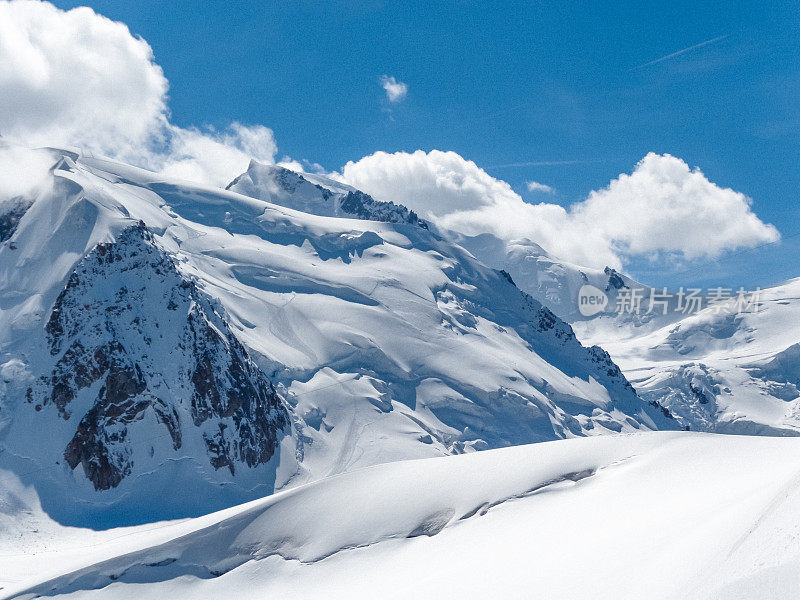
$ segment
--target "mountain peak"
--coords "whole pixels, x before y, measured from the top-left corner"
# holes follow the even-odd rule
[[[319,216],[343,217],[386,222],[414,224],[427,229],[428,224],[418,218],[417,214],[404,206],[389,202],[382,202],[359,190],[324,176],[316,174],[299,173],[278,165],[270,165],[251,161],[247,171],[233,180],[224,189]]]

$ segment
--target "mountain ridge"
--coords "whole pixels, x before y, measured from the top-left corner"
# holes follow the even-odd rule
[[[605,351],[581,346],[569,325],[514,286],[509,279],[414,221],[364,221],[303,213],[227,191],[166,180],[154,174],[107,160],[64,152],[49,175],[51,186],[33,201],[0,251],[0,271],[10,283],[0,296],[7,309],[0,314],[0,416],[0,466],[22,474],[36,468],[48,474],[27,480],[39,489],[43,504],[65,523],[112,523],[123,514],[129,523],[199,514],[332,474],[387,461],[454,454],[535,441],[676,426],[662,409],[640,399]],[[42,427],[50,433],[34,450],[26,446]],[[163,495],[163,500],[144,509],[141,500],[145,493]],[[168,486],[178,481],[194,495],[185,498]],[[64,505],[64,494],[75,497],[75,505]]]

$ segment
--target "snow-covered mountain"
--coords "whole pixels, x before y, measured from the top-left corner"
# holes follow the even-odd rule
[[[463,246],[484,263],[508,272],[516,285],[572,324],[580,339],[608,350],[643,397],[668,407],[683,427],[704,431],[793,434],[799,430],[797,401],[800,396],[794,382],[800,383],[800,364],[794,359],[800,339],[800,331],[790,325],[797,321],[794,308],[798,294],[796,282],[764,292],[764,306],[757,313],[737,315],[733,309],[708,308],[697,316],[678,311],[676,295],[667,298],[666,315],[660,310],[648,312],[648,298],[660,292],[612,269],[590,269],[558,260],[530,239],[508,243],[490,234],[469,237],[444,231],[446,238]],[[324,198],[342,192],[337,182],[316,176],[316,183],[281,185],[275,182],[300,180],[305,177],[280,168],[255,164],[237,180],[242,192],[255,197],[269,197],[288,207],[311,209],[321,214],[335,213],[337,203]],[[606,309],[595,315],[583,315],[579,309],[579,291],[588,284],[607,296]],[[617,304],[621,294],[637,293],[642,300],[640,313],[619,312]]]
[[[507,244],[489,235],[457,240],[485,263],[508,271],[518,285],[571,324],[580,340],[587,344],[597,344],[607,350],[642,397],[667,407],[682,426],[693,430],[751,434],[800,435],[800,339],[800,283],[797,279],[762,291],[747,291],[744,300],[759,305],[742,308],[737,290],[730,290],[731,300],[710,306],[708,289],[696,296],[704,308],[700,311],[688,310],[690,301],[680,301],[676,290],[649,287],[609,268],[601,271],[581,267],[553,258],[533,242],[523,241]],[[594,316],[581,314],[578,303],[581,288],[588,284],[603,292],[609,301],[605,309]],[[637,296],[641,301],[638,313],[621,294]],[[657,299],[651,311],[650,297]]]
[[[17,535],[0,540],[3,568],[0,572],[0,597],[142,598],[424,598],[457,597],[465,600],[494,598],[707,600],[741,598],[793,599],[800,593],[799,500],[797,465],[786,457],[797,455],[800,440],[671,432],[653,433],[565,440],[441,458],[383,464],[319,481],[195,519],[105,531],[62,527],[43,514],[25,487],[8,477],[0,479],[0,507],[15,506],[15,515],[0,522]]]
[[[350,186],[318,174],[299,173],[277,165],[263,164],[252,160],[247,171],[232,181],[225,189],[314,215],[351,218],[396,223],[418,224],[425,229],[429,226],[413,212],[392,202],[377,201],[367,194]]]
[[[799,431],[800,341],[796,328],[800,279],[763,292],[759,310],[744,314],[712,307],[693,315],[613,315],[616,295],[648,288],[613,270],[590,270],[558,261],[528,239],[500,246],[489,236],[455,237],[396,204],[382,203],[333,180],[255,163],[225,190],[198,186],[76,151],[42,149],[54,167],[26,197],[0,198],[0,585],[0,597],[317,597],[432,596],[546,598],[665,598],[794,597],[798,594],[797,468],[788,460],[799,440],[654,431],[687,427],[718,432],[794,435]],[[577,310],[577,291],[589,284],[608,296],[611,310],[587,317]],[[578,339],[604,343],[627,375],[600,346],[582,346]],[[569,325],[536,298],[573,322]]]
[[[790,436],[800,432],[800,394],[795,384],[800,384],[800,330],[791,325],[797,321],[796,299],[800,294],[797,281],[769,289],[761,295],[763,306],[755,313],[737,314],[736,306],[707,308],[697,315],[680,311],[674,293],[653,311],[648,311],[649,297],[662,293],[612,269],[590,269],[556,259],[530,239],[509,243],[490,234],[469,237],[444,230],[441,235],[467,249],[483,263],[508,272],[515,284],[574,326],[581,341],[606,348],[642,396],[667,407],[683,426],[694,430],[745,433],[776,433]],[[346,189],[335,181],[314,175],[296,174],[281,168],[255,164],[232,185],[254,197],[270,198],[286,206],[324,214],[335,214],[338,204],[325,198],[341,197]],[[608,300],[604,310],[591,316],[579,311],[579,292],[586,284],[602,292]],[[642,301],[639,313],[619,311],[620,294],[637,294]],[[315,182],[296,183],[307,176]],[[700,295],[705,306],[708,296]]]
[[[742,310],[736,290],[731,290],[729,302],[710,306],[708,290],[697,297],[705,308],[698,312],[681,308],[676,291],[649,287],[611,269],[593,270],[566,263],[549,256],[533,243],[497,244],[494,238],[482,245],[475,239],[459,241],[482,260],[510,272],[516,283],[570,323],[581,341],[602,346],[620,367],[642,397],[667,407],[682,426],[693,430],[751,434],[800,435],[800,326],[800,283],[796,280],[761,291],[749,291],[745,301],[761,304]],[[609,300],[606,309],[596,315],[584,316],[578,309],[579,290],[586,283],[603,291]],[[628,312],[617,303],[622,293],[638,295],[642,302],[638,313]],[[650,311],[651,294],[665,304]]]
[[[800,329],[800,283],[796,280],[761,291],[749,291],[744,299],[761,304],[741,311],[736,290],[730,290],[731,300],[709,307],[710,294],[702,293],[697,297],[705,308],[698,313],[682,310],[677,292],[649,287],[611,269],[594,270],[570,264],[550,256],[533,242],[523,241],[507,244],[491,236],[458,239],[461,244],[486,263],[509,271],[518,285],[571,324],[579,337],[585,344],[597,344],[606,349],[643,398],[657,402],[668,408],[682,426],[693,430],[751,434],[800,435]],[[579,290],[587,284],[603,292],[608,299],[606,309],[595,315],[583,315],[579,310]],[[621,294],[636,295],[641,299],[640,312],[626,312],[631,306],[618,303]],[[650,310],[651,296],[666,304]]]
[[[650,289],[611,268],[601,270],[582,267],[551,257],[539,244],[524,238],[510,244],[491,234],[468,236],[451,231],[440,231],[435,224],[420,221],[414,212],[390,202],[377,201],[363,192],[333,179],[316,174],[298,173],[277,165],[267,165],[252,161],[247,171],[230,183],[226,189],[259,199],[316,215],[335,216],[400,223],[419,223],[436,231],[450,241],[467,249],[484,264],[508,272],[516,285],[568,322],[585,318],[578,310],[578,292],[583,285],[590,284],[606,292],[609,302],[607,313],[613,312],[618,290],[624,288],[635,288],[645,291]]]
[[[601,270],[579,266],[553,257],[534,241],[522,239],[509,243],[491,234],[468,236],[450,233],[448,238],[467,249],[483,263],[508,272],[519,287],[569,323],[596,317],[582,314],[579,307],[579,293],[584,286],[588,285],[604,292],[608,302],[599,316],[615,314],[617,300],[621,290],[638,290],[642,295],[648,296],[650,288],[609,267]],[[643,319],[630,315],[627,319],[637,322]]]
[[[40,150],[52,154],[54,166],[35,196],[15,201],[0,251],[0,466],[34,488],[44,509],[59,522],[97,527],[200,514],[354,468],[396,460],[458,454],[488,448],[571,437],[677,427],[658,402],[642,401],[602,348],[581,346],[568,325],[514,285],[509,276],[483,265],[400,207],[375,204],[351,190],[328,197],[340,213],[352,194],[379,220],[358,220],[304,213],[230,191],[165,180],[150,172],[71,151]],[[324,196],[323,188],[301,177],[291,185]]]

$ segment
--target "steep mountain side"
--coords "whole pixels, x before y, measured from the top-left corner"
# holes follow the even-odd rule
[[[568,325],[514,286],[509,276],[481,265],[467,252],[414,221],[383,222],[316,216],[226,191],[166,181],[149,172],[97,158],[65,153],[52,170],[50,186],[31,202],[0,251],[0,275],[6,283],[0,291],[0,464],[34,486],[47,510],[64,522],[114,524],[197,514],[353,468],[395,460],[454,454],[520,443],[676,426],[658,403],[642,402],[603,349],[582,347]]]
[[[635,290],[645,298],[649,296],[650,288],[608,267],[602,270],[581,267],[552,257],[534,241],[522,239],[509,243],[491,234],[468,236],[452,231],[436,229],[448,241],[459,244],[488,266],[506,271],[518,287],[551,310],[562,319],[571,322],[594,317],[581,314],[578,303],[579,292],[584,285],[591,285],[605,293],[609,302],[601,315],[613,315],[616,311],[619,290]],[[252,162],[248,170],[233,181],[226,189],[308,213],[330,216],[342,216],[377,221],[420,223],[427,228],[437,224],[420,222],[414,212],[390,202],[378,202],[359,190],[320,175],[294,172],[283,167]],[[637,324],[651,320],[653,315],[627,315],[624,320]]]
[[[38,411],[52,406],[64,420],[71,420],[77,428],[63,455],[72,470],[80,463],[86,475],[98,490],[114,487],[133,470],[133,449],[126,443],[131,425],[153,419],[167,429],[173,450],[179,451],[189,430],[180,424],[189,422],[199,429],[212,467],[225,467],[234,475],[237,464],[252,467],[269,461],[290,419],[270,383],[255,366],[208,299],[178,273],[173,263],[160,251],[142,222],[121,232],[115,241],[98,244],[77,266],[56,301],[45,327],[52,364],[38,366],[34,371],[43,373],[26,392],[26,399]],[[91,407],[85,414],[73,414],[74,407],[84,405]]]
[[[791,324],[797,322],[795,282],[765,291],[763,309],[751,314],[739,314],[734,302],[728,307],[709,307],[709,294],[701,292],[695,299],[706,308],[699,314],[673,291],[651,288],[609,268],[602,270],[585,268],[554,258],[532,240],[522,239],[510,243],[490,234],[467,236],[443,230],[441,235],[465,248],[485,264],[507,272],[518,287],[573,325],[582,341],[606,348],[644,398],[669,408],[683,426],[694,430],[742,433],[794,435],[800,431],[800,408],[797,404],[800,364],[797,360],[800,331]],[[280,203],[291,207],[304,208],[307,195],[297,186],[283,186]],[[248,183],[238,189],[257,198],[268,193],[264,181],[246,173],[239,179]],[[582,291],[587,289],[605,302],[601,310],[581,310]],[[283,174],[288,179],[306,177],[288,172]],[[342,184],[327,180],[328,191]]]
[[[602,270],[583,267],[560,260],[551,256],[540,246],[531,240],[523,239],[508,243],[490,234],[470,237],[451,233],[450,238],[470,251],[485,264],[507,271],[519,287],[531,295],[567,322],[581,321],[595,316],[582,314],[579,305],[579,294],[583,286],[590,285],[604,293],[607,303],[600,315],[615,315],[620,291],[637,290],[644,298],[649,296],[650,288],[609,267]],[[649,320],[647,315],[632,315],[626,315],[624,319],[636,323]]]
[[[751,434],[796,435],[800,432],[800,394],[794,384],[800,381],[800,365],[793,358],[800,340],[800,330],[792,325],[798,320],[796,301],[799,294],[796,282],[746,294],[746,301],[760,300],[762,304],[757,310],[737,304],[737,290],[730,290],[731,298],[727,303],[711,306],[708,291],[696,296],[704,309],[696,313],[685,299],[680,306],[677,290],[664,291],[643,285],[611,269],[600,271],[582,268],[550,257],[533,242],[523,241],[506,245],[489,235],[475,238],[460,238],[459,242],[487,263],[504,268],[512,274],[515,282],[569,322],[584,343],[600,345],[607,350],[642,397],[667,407],[682,426],[693,430]],[[580,289],[588,284],[604,293],[608,303],[598,314],[582,314],[579,305]],[[633,294],[640,299],[639,312],[635,313],[630,299]],[[651,311],[650,295],[657,299]]]

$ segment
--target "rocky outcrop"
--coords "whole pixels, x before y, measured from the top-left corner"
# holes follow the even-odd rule
[[[66,421],[77,421],[75,432],[64,451],[65,462],[74,470],[79,464],[96,489],[111,489],[133,472],[137,457],[153,451],[158,439],[167,438],[172,451],[179,451],[188,435],[201,437],[213,469],[226,468],[233,474],[238,466],[254,467],[269,461],[290,421],[287,412],[271,385],[230,330],[220,309],[192,282],[183,276],[141,223],[122,232],[114,242],[99,244],[79,263],[56,300],[45,329],[53,364],[48,376],[42,376],[27,392],[27,399],[38,411],[54,409]]]
[[[195,305],[188,319],[191,354],[195,358],[190,378],[192,383],[191,410],[193,424],[199,427],[206,423],[215,423],[219,426],[211,433],[203,433],[212,465],[216,468],[227,467],[233,475],[237,461],[251,467],[268,462],[278,444],[278,432],[288,425],[289,419],[272,386],[249,358],[243,346],[229,333],[225,338]]]
[[[350,216],[361,219],[387,222],[415,224],[427,229],[428,225],[424,221],[420,220],[415,212],[401,205],[397,205],[392,202],[385,202],[379,201],[358,190],[347,193],[340,201],[339,207],[340,211]]]
[[[621,275],[614,269],[607,266],[604,270],[604,272],[608,277],[608,283],[606,286],[605,291],[608,292],[614,289],[618,290],[620,289],[629,287],[625,282]]]
[[[0,243],[4,243],[12,237],[20,221],[32,204],[32,202],[21,197],[17,197],[0,205]]]

